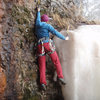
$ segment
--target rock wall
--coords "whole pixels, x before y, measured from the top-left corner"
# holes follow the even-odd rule
[[[1,55],[0,58],[0,100],[3,100],[4,98],[4,94],[6,86],[6,77],[5,72],[2,67],[1,64]],[[3,3],[4,2],[0,1],[0,52],[1,54],[2,45],[1,40],[3,32],[2,31],[3,21],[2,23],[2,18],[4,14],[4,8]]]
[[[65,80],[67,83],[67,85],[66,86],[62,86],[63,96],[64,96],[64,100],[99,100],[100,98],[100,94],[99,96],[100,90],[100,85],[99,87],[100,81],[100,67],[99,69],[100,63],[100,25],[86,25],[82,26],[78,27],[79,28],[72,31],[68,31],[72,33],[69,33],[70,40],[68,41],[64,41],[56,38],[55,41],[55,42],[62,66],[63,71],[65,79]],[[62,31],[61,33],[65,35],[67,31]]]

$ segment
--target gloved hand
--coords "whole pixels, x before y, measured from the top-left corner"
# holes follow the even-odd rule
[[[65,40],[69,40],[69,36],[68,35],[65,39]]]

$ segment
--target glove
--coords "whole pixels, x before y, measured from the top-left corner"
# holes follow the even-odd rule
[[[69,40],[69,36],[68,35],[65,39],[65,40]]]

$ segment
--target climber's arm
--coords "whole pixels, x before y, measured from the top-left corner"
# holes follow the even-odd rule
[[[41,26],[41,19],[40,16],[41,18],[40,12],[40,8],[37,8],[37,13],[36,24],[37,26]]]
[[[70,37],[66,37],[59,32],[52,27],[54,26],[48,25],[48,28],[49,32],[50,32],[55,35],[59,38],[64,40],[68,40],[69,38]]]

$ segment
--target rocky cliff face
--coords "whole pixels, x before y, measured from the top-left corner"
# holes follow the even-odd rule
[[[73,1],[67,0],[57,0],[59,1],[51,0],[23,0],[1,0],[0,3],[0,40],[0,45],[1,61],[2,59],[1,66],[5,69],[5,73],[7,81],[6,85],[6,89],[4,93],[5,95],[5,99],[10,100],[48,100],[63,100],[62,94],[61,92],[60,85],[57,83],[53,81],[53,78],[54,68],[52,63],[47,63],[47,69],[46,73],[47,79],[47,90],[45,93],[40,91],[39,82],[39,70],[37,62],[36,49],[36,39],[35,35],[34,26],[36,15],[36,8],[37,4],[40,4],[41,8],[41,14],[46,13],[54,19],[51,23],[53,26],[59,30],[64,29],[69,29],[67,28],[73,29],[79,25],[83,23],[89,23],[77,13],[78,9],[75,5]],[[47,56],[47,62],[50,62],[50,60]]]

